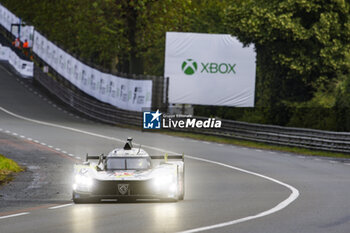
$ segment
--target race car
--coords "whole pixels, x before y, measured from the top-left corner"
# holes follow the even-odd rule
[[[166,155],[162,156],[156,155],[151,156],[144,150],[140,147],[135,149],[132,144],[132,138],[128,138],[123,148],[117,148],[111,151],[108,155],[92,156],[86,155],[86,161],[82,164],[74,164],[73,199],[74,203],[92,202],[99,201],[103,199],[112,199],[132,201],[139,199],[156,199],[164,201],[176,201],[184,199],[184,180],[185,171],[183,155]]]

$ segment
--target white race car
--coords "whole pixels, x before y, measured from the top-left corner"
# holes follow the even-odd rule
[[[133,148],[132,143],[132,139],[128,138],[124,148],[117,148],[111,151],[108,155],[92,156],[87,155],[85,163],[74,165],[73,202],[78,203],[96,201],[103,199],[112,199],[132,201],[138,199],[153,199],[173,201],[184,200],[184,155],[178,155],[151,156],[141,148]]]

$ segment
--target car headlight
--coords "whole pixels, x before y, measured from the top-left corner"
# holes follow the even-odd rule
[[[156,190],[161,193],[168,195],[169,197],[173,197],[177,192],[177,184],[176,177],[172,175],[164,175],[162,176],[156,177],[154,180],[154,185]]]
[[[165,176],[156,177],[154,181],[155,186],[160,187],[167,186],[173,183],[174,181],[174,180],[173,176],[169,175],[165,175]]]
[[[81,186],[85,187],[89,187],[89,188],[93,185],[93,181],[92,178],[86,176],[80,175],[76,175],[75,178],[75,182],[73,186],[73,189],[76,189],[77,187],[81,187]]]

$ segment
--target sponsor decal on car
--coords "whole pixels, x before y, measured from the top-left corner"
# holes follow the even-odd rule
[[[125,177],[129,177],[134,176],[134,173],[124,172],[115,172],[114,176],[118,178]]]

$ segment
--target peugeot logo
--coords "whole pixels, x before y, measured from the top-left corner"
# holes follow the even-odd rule
[[[128,192],[129,188],[129,184],[118,184],[118,190],[120,194],[124,195]]]

